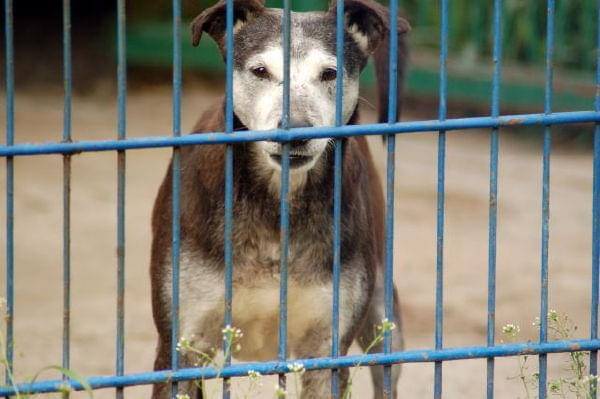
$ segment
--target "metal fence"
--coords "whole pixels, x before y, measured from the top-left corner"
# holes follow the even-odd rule
[[[398,122],[396,111],[397,25],[398,1],[390,2],[391,29],[389,123],[341,127],[342,73],[338,73],[336,127],[286,129],[267,131],[233,132],[232,82],[233,64],[233,1],[227,1],[226,132],[181,136],[180,122],[182,75],[180,43],[181,29],[181,0],[173,0],[173,136],[127,139],[126,132],[125,0],[117,0],[118,96],[118,136],[113,140],[89,141],[71,141],[71,63],[70,0],[63,0],[64,20],[64,128],[62,140],[54,143],[15,144],[14,113],[13,19],[12,0],[5,0],[6,104],[6,144],[0,146],[0,155],[6,159],[6,199],[7,209],[6,232],[6,293],[8,313],[6,328],[7,382],[13,365],[14,275],[14,157],[61,153],[64,158],[63,273],[64,326],[63,331],[63,367],[69,368],[70,338],[70,201],[71,157],[76,154],[98,151],[118,151],[118,209],[117,216],[118,278],[116,356],[115,375],[88,378],[91,388],[115,388],[117,397],[124,397],[124,387],[170,381],[176,394],[178,380],[245,377],[249,370],[282,376],[289,371],[286,357],[288,210],[287,196],[290,158],[283,156],[281,194],[281,271],[279,356],[277,360],[260,363],[231,364],[228,358],[222,371],[212,368],[179,369],[177,352],[180,242],[179,237],[180,147],[190,145],[227,144],[225,194],[225,285],[226,293],[225,324],[231,324],[232,272],[232,199],[233,144],[259,140],[272,140],[286,143],[291,140],[328,137],[335,138],[334,218],[332,340],[331,357],[301,360],[306,370],[332,369],[332,396],[338,397],[337,369],[362,364],[383,365],[385,373],[384,396],[391,397],[390,366],[395,363],[434,362],[434,397],[442,397],[442,363],[449,360],[487,358],[487,397],[494,396],[494,357],[527,354],[539,356],[539,398],[546,398],[547,353],[580,351],[590,351],[590,373],[597,375],[598,327],[598,304],[600,245],[600,52],[596,46],[596,81],[597,93],[589,111],[552,113],[553,83],[555,0],[547,0],[545,57],[546,77],[544,112],[540,114],[500,115],[499,102],[501,77],[502,33],[502,0],[494,0],[492,32],[494,69],[491,114],[486,117],[447,119],[446,113],[449,0],[441,0],[439,114],[438,120]],[[438,131],[437,244],[435,319],[435,340],[433,349],[391,352],[391,332],[386,332],[383,353],[339,357],[338,348],[338,317],[340,261],[341,185],[341,138],[357,135],[387,135],[385,282],[385,316],[393,321],[392,303],[395,134]],[[172,370],[124,375],[124,257],[125,162],[127,149],[173,147],[173,243]],[[532,125],[544,126],[543,154],[542,235],[540,262],[540,341],[497,345],[495,337],[495,301],[498,150],[498,135],[501,128]],[[489,238],[487,346],[444,348],[443,341],[444,216],[446,135],[455,129],[491,129],[489,196]],[[588,340],[548,341],[548,256],[551,129],[554,124],[595,123],[594,137],[592,241],[591,320]],[[284,0],[284,7],[284,122],[289,116],[289,82],[290,0]],[[20,393],[60,392],[65,380],[49,380],[17,385]],[[337,63],[343,65],[344,0],[337,0]],[[16,394],[16,389],[8,383],[0,388],[0,396],[9,397]],[[80,390],[84,388],[80,381],[69,380],[70,387]],[[600,1],[597,1],[596,22],[600,21]],[[600,44],[600,26],[596,27],[595,40]],[[229,398],[228,384],[224,384],[224,397]],[[289,155],[289,146],[284,144],[284,154]]]

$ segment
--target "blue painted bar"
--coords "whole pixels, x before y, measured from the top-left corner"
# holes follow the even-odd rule
[[[592,224],[592,267],[591,312],[590,335],[591,339],[597,339],[598,335],[598,309],[599,305],[600,265],[600,123],[596,123],[594,133],[593,184],[593,196],[592,201],[593,207]],[[596,52],[596,93],[594,107],[596,112],[600,112],[600,1],[597,4],[597,19],[596,41],[597,45]],[[591,375],[598,375],[598,352],[593,350],[590,354],[590,360],[589,369]],[[595,380],[591,388],[591,397],[597,398],[597,383]]]
[[[541,261],[540,280],[541,285],[540,302],[540,332],[539,337],[541,343],[547,342],[548,333],[548,323],[547,319],[548,309],[548,256],[549,234],[550,200],[549,201],[550,187],[550,162],[551,140],[551,130],[550,126],[544,126],[543,153],[542,203]],[[553,63],[554,41],[554,24],[555,0],[547,0],[547,22],[546,45],[545,76],[545,90],[544,111],[547,115],[552,113],[553,85]],[[547,357],[544,353],[539,356],[539,399],[545,399],[547,395]]]
[[[179,148],[174,146],[172,164],[172,241],[171,256],[172,270],[171,333],[171,370],[176,371],[179,367],[179,354],[177,350],[177,344],[179,337],[179,319],[180,259],[180,216],[181,156]],[[173,118],[172,122],[173,128],[173,139],[181,136],[181,102],[182,80],[181,38],[181,0],[173,0],[172,6],[173,42]],[[178,392],[178,382],[173,381],[171,387],[171,398],[175,398]]]
[[[488,266],[488,296],[487,319],[487,344],[490,348],[495,345],[495,324],[496,302],[496,250],[498,187],[498,161],[499,133],[497,128],[492,128],[490,140],[490,174],[489,197]],[[502,62],[502,0],[494,0],[493,29],[493,61],[494,67],[492,85],[491,116],[498,117],[500,112],[500,93]],[[488,399],[494,399],[494,358],[490,356],[487,360],[486,390]]]
[[[63,79],[64,99],[63,122],[63,141],[67,142],[71,142],[71,129],[72,93],[72,73],[71,28],[71,9],[70,0],[63,0]]]
[[[280,288],[278,338],[278,360],[285,361],[287,357],[287,336],[288,280],[289,225],[289,171],[290,163],[289,159],[290,151],[290,143],[284,143],[282,147],[281,169],[280,204]],[[282,129],[289,129],[290,113],[290,68],[291,36],[291,0],[284,0],[284,5],[282,22],[283,60],[283,90]],[[286,377],[284,373],[278,375],[278,383],[280,388],[285,389],[286,385]]]
[[[438,140],[438,160],[437,193],[436,254],[436,296],[435,319],[435,348],[439,350],[443,347],[443,286],[444,284],[443,261],[445,206],[445,164],[446,142],[446,130],[440,130]],[[448,0],[441,0],[440,52],[440,65],[439,112],[438,117],[440,121],[446,120],[447,114],[447,68],[448,46]],[[434,398],[439,399],[442,397],[442,362],[436,362],[434,368]]]
[[[341,214],[342,182],[343,148],[341,139],[335,140],[334,154],[333,221],[333,255],[332,276],[333,280],[332,295],[332,333],[331,356],[335,358],[339,356],[339,316],[341,265]],[[343,125],[343,91],[344,71],[345,9],[344,0],[336,0],[336,7],[336,107],[335,124],[337,128]],[[332,369],[331,386],[332,397],[336,398],[340,397],[340,392],[339,369]]]
[[[16,144],[12,146],[0,145],[0,157],[69,153],[74,154],[89,152],[174,147],[191,145],[214,144],[229,144],[264,140],[279,141],[302,140],[314,138],[340,138],[361,135],[375,135],[426,132],[443,130],[447,132],[455,130],[482,129],[505,127],[515,127],[539,125],[553,125],[583,123],[595,123],[600,122],[600,112],[592,111],[579,111],[575,112],[561,112],[549,114],[522,114],[501,116],[497,118],[489,117],[455,118],[455,119],[401,122],[394,124],[378,124],[348,125],[340,127],[300,128],[291,129],[287,131],[280,129],[265,131],[245,131],[233,132],[229,134],[220,132],[198,134],[173,137],[173,136],[134,138],[130,138],[126,140],[111,140],[81,141],[70,143]]]
[[[483,346],[448,348],[439,351],[429,349],[394,352],[387,354],[375,354],[346,356],[335,358],[321,358],[299,359],[293,362],[301,362],[307,371],[314,370],[353,367],[360,365],[388,365],[402,363],[416,363],[488,358],[489,356],[500,357],[523,355],[534,355],[542,353],[558,353],[578,351],[588,351],[600,349],[600,340],[571,340],[567,341],[554,341],[543,343],[518,343],[491,347]],[[277,374],[288,371],[291,363],[286,362],[272,361],[270,362],[241,363],[228,366],[223,369],[207,368],[199,368],[181,369],[175,372],[165,371],[131,374],[123,376],[101,376],[91,377],[86,380],[92,388],[96,389],[159,383],[166,381],[176,381],[238,377],[246,377],[251,369],[264,375]],[[51,380],[17,385],[21,393],[40,393],[57,392],[60,388],[61,380]],[[15,390],[11,387],[5,386],[0,388],[0,396],[13,395]],[[74,390],[83,390],[81,384],[76,381],[70,381]]]
[[[289,173],[290,163],[289,159],[290,151],[290,144],[286,143],[282,146],[281,167],[280,208],[280,272],[279,324],[278,333],[279,335],[278,360],[283,361],[287,360],[287,326],[288,290],[288,264],[289,242]],[[279,386],[284,390],[286,386],[286,377],[283,373],[279,375]]]
[[[63,157],[63,321],[62,344],[62,366],[65,370],[70,368],[70,325],[71,303],[71,264],[70,260],[71,248],[71,155],[66,153]],[[63,0],[63,74],[64,96],[63,127],[63,142],[71,142],[71,131],[72,89],[71,21],[71,7],[70,0]],[[66,398],[70,396],[68,392],[63,392],[61,397]]]
[[[124,337],[125,297],[125,209],[126,175],[126,152],[122,150],[117,152],[117,302],[116,311],[117,315],[116,336],[116,375],[124,375],[124,357],[125,341]],[[126,139],[126,108],[127,86],[126,41],[126,21],[125,0],[117,0],[117,84],[118,96],[117,100],[118,106],[117,137],[120,141]],[[116,399],[124,398],[123,388],[116,388]]]
[[[10,155],[6,160],[6,298],[7,302],[6,317],[6,343],[5,354],[7,363],[4,377],[7,384],[11,379],[11,374],[14,369],[14,291],[14,159]],[[12,0],[4,0],[5,26],[5,74],[6,96],[6,147],[10,148],[14,143],[14,55],[13,32],[13,5]]]
[[[386,137],[387,144],[386,179],[386,204],[384,285],[384,317],[393,322],[399,322],[394,315],[393,269],[394,265],[394,252],[395,176],[395,135],[390,134]],[[388,107],[388,123],[393,124],[397,122],[398,117],[397,113],[398,61],[398,0],[392,0],[389,5],[390,15],[390,24],[389,41],[390,45],[389,56]],[[391,366],[385,366],[383,370],[383,397],[388,399],[393,397],[392,376]],[[392,349],[393,332],[391,330],[384,333],[384,353],[390,353]]]
[[[233,149],[231,145],[226,146],[225,173],[224,240],[225,282],[224,280],[225,298],[224,321],[224,327],[233,326],[232,313],[233,285],[233,251],[232,242],[233,220],[233,172],[234,164]],[[226,5],[226,94],[225,117],[225,134],[232,134],[234,125],[233,110],[233,82],[234,42],[233,38],[234,12],[234,7],[233,0],[227,0]],[[229,399],[231,395],[229,379],[223,378],[223,399]],[[231,363],[231,354],[226,342],[224,343],[225,357],[224,365],[228,367]]]

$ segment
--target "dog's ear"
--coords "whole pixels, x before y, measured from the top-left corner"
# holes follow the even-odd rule
[[[389,83],[390,15],[388,9],[374,0],[345,0],[344,5],[346,29],[367,57],[373,55],[377,79],[378,91],[378,122],[383,123],[388,121],[389,91]],[[397,17],[398,43],[397,86],[397,113],[398,118],[401,111],[404,74],[407,55],[407,49],[404,36],[410,29],[409,23],[403,17]],[[329,12],[336,12],[335,0],[333,2]]]
[[[374,0],[344,0],[344,7],[346,30],[352,37],[366,55],[371,55],[379,45],[389,34],[389,12],[387,8]],[[410,31],[410,25],[404,18],[398,17],[397,24],[399,35]],[[332,0],[330,12],[335,14],[336,10],[336,1]]]
[[[226,27],[226,0],[219,0],[216,4],[211,7],[206,9],[194,19],[191,25],[192,35],[192,44],[196,47],[199,43],[203,32],[207,32],[219,45],[223,49]],[[264,0],[233,0],[234,12],[234,25],[235,29],[239,28],[241,24],[245,23],[252,18],[264,11]]]

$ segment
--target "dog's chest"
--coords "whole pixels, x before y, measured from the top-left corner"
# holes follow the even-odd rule
[[[234,246],[233,285],[232,313],[234,326],[241,329],[244,335],[241,341],[241,351],[235,356],[245,361],[276,358],[280,299],[280,242],[257,235],[241,244]],[[309,272],[318,268],[323,268],[321,250],[314,247],[309,248],[292,240],[289,249],[289,274],[287,295],[288,309],[288,343],[291,351],[301,343],[309,332],[318,328],[325,336],[329,335],[332,303],[332,279],[315,278],[319,273]],[[205,336],[212,347],[219,336],[225,297],[223,268],[204,258],[200,254],[188,252],[182,256],[181,275],[181,312],[182,332],[184,336]],[[342,281],[342,307],[353,302],[348,296],[358,291]],[[344,324],[344,310],[342,309],[342,324]]]

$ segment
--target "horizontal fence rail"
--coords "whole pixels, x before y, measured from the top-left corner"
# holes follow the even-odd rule
[[[145,373],[129,374],[122,376],[109,376],[91,377],[86,380],[93,389],[134,386],[144,384],[153,384],[168,381],[172,382],[190,380],[241,377],[247,377],[250,370],[266,375],[288,373],[292,364],[301,363],[306,370],[344,368],[362,366],[387,365],[402,363],[425,363],[472,359],[477,359],[523,355],[533,355],[579,351],[592,351],[600,349],[600,340],[571,340],[569,341],[555,341],[542,344],[538,343],[526,343],[503,345],[492,347],[483,346],[452,348],[447,348],[440,350],[415,350],[385,354],[374,354],[328,358],[295,359],[291,362],[276,361],[255,363],[239,363],[220,369],[209,367],[202,368],[182,369],[175,371],[161,371]],[[17,385],[20,393],[44,393],[57,392],[64,388],[64,380],[51,380]],[[0,387],[0,396],[12,396],[15,392],[14,387]],[[81,382],[70,380],[70,387],[75,390],[84,390]]]
[[[362,135],[366,136],[371,135],[413,133],[420,132],[449,131],[492,128],[546,125],[559,125],[579,123],[600,123],[600,114],[595,111],[579,111],[547,114],[519,114],[496,117],[479,117],[447,119],[443,121],[436,120],[401,122],[394,124],[378,124],[348,125],[339,127],[297,128],[287,130],[253,131],[235,131],[231,133],[215,132],[173,137],[159,137],[129,138],[125,140],[112,140],[82,141],[67,143],[19,144],[0,146],[0,157],[12,157],[30,155],[55,154],[141,149],[206,144],[228,144],[267,140],[280,141],[302,140],[316,138],[341,138]]]
[[[117,135],[115,140],[79,141],[72,139],[71,120],[72,118],[71,0],[63,0],[63,84],[64,84],[64,127],[61,142],[15,143],[14,98],[13,0],[4,0],[5,11],[6,144],[0,145],[0,156],[6,160],[6,385],[0,386],[0,398],[19,394],[62,392],[66,399],[65,384],[73,390],[84,390],[88,386],[66,376],[59,380],[10,384],[14,375],[14,157],[49,155],[63,156],[63,333],[62,333],[62,366],[67,370],[71,362],[71,157],[88,152],[115,151],[117,153],[117,242],[116,354],[115,375],[97,376],[85,379],[92,389],[114,388],[117,399],[125,396],[125,387],[147,384],[168,383],[171,398],[179,394],[179,383],[192,380],[223,379],[223,399],[232,397],[230,378],[247,377],[250,371],[278,376],[278,388],[286,389],[286,374],[299,362],[306,371],[331,369],[331,397],[340,397],[342,369],[359,366],[383,366],[383,398],[393,398],[392,365],[401,363],[434,363],[433,398],[442,398],[444,361],[486,359],[486,394],[488,399],[494,398],[494,358],[535,354],[539,359],[539,398],[546,398],[547,354],[588,351],[590,374],[597,374],[600,263],[600,2],[592,13],[592,1],[575,1],[576,5],[547,0],[545,11],[540,5],[526,7],[538,32],[543,20],[545,43],[530,34],[526,43],[536,60],[545,60],[544,113],[500,115],[504,1],[474,8],[477,18],[470,28],[478,31],[491,24],[491,30],[477,40],[478,51],[486,55],[488,43],[494,60],[490,116],[447,118],[448,77],[447,64],[453,41],[457,38],[456,18],[449,18],[457,3],[439,0],[439,103],[437,120],[398,122],[398,0],[389,1],[390,40],[387,123],[343,126],[345,28],[345,0],[335,0],[337,62],[335,127],[292,128],[290,123],[292,0],[283,0],[282,45],[283,46],[282,115],[280,128],[268,131],[234,131],[234,0],[227,0],[225,9],[225,64],[226,64],[225,131],[182,135],[182,0],[172,0],[172,109],[173,109],[171,136],[127,137],[126,0],[117,0]],[[279,194],[280,274],[277,361],[233,364],[227,341],[224,345],[224,367],[183,368],[177,351],[180,332],[181,146],[225,144],[224,204],[224,328],[235,325],[232,312],[234,255],[232,239],[234,222],[234,144],[268,140],[282,142],[281,185]],[[394,321],[394,187],[395,186],[396,134],[438,132],[437,154],[435,328],[432,349],[393,351],[392,331],[384,331],[382,353],[345,356],[340,352],[340,280],[342,271],[342,192],[343,139],[353,136],[386,135],[386,181],[383,313],[388,321]],[[135,149],[172,148],[170,370],[129,374],[125,372],[125,194],[126,194],[126,152]],[[498,205],[499,132],[517,127],[539,126],[544,128],[543,142],[540,261],[540,334],[538,342],[496,344],[496,244]],[[331,270],[332,270],[331,356],[288,360],[288,268],[290,247],[289,190],[291,140],[334,138]],[[490,130],[486,346],[444,347],[444,223],[445,223],[446,135],[455,131]],[[594,124],[592,223],[591,323],[589,339],[548,341],[548,252],[550,231],[550,154],[553,125]],[[596,99],[589,111],[553,112],[553,63],[555,50],[555,13],[564,17],[580,7],[589,11],[582,19],[583,29],[591,37],[593,22],[590,14],[596,15]],[[418,20],[429,19],[427,2],[411,2],[409,7],[418,8]],[[558,42],[563,43],[567,27],[561,24]],[[586,55],[586,68],[594,61]],[[492,24],[481,23],[491,17]],[[481,41],[490,35],[490,43]]]

